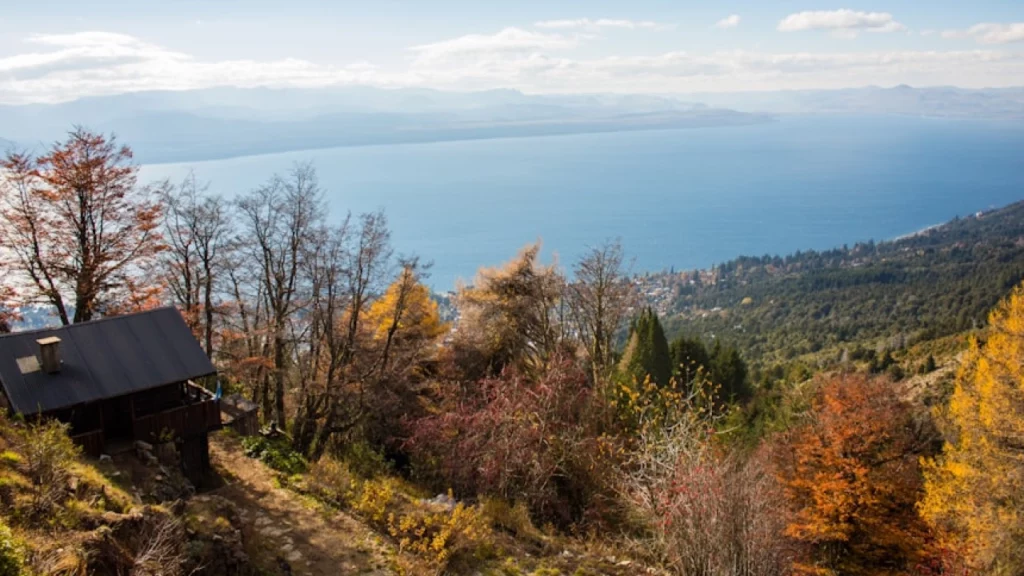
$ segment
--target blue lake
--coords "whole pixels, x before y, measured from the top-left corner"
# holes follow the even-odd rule
[[[435,262],[429,282],[439,291],[450,289],[457,278],[471,279],[478,266],[500,264],[526,243],[543,239],[545,254],[568,266],[586,247],[619,237],[638,271],[707,267],[739,255],[783,254],[806,249],[823,249],[870,239],[888,239],[976,211],[1001,206],[1024,198],[1024,128],[1023,124],[886,117],[791,117],[761,125],[325,149],[182,164],[146,165],[141,172],[143,181],[167,178],[178,181],[191,169],[214,190],[233,197],[302,161],[314,163],[334,217],[383,208],[389,217],[396,251]]]

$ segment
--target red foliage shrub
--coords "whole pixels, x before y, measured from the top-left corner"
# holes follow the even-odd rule
[[[602,432],[602,424],[605,420],[605,405],[588,383],[587,374],[569,359],[561,358],[552,362],[547,370],[531,379],[514,369],[508,369],[499,377],[480,380],[471,390],[453,390],[440,412],[409,423],[412,431],[407,447],[413,456],[417,473],[440,489],[450,488],[464,495],[490,495],[525,503],[536,517],[563,525],[605,517],[610,510],[609,502],[613,493],[609,471],[615,464],[613,440]]]

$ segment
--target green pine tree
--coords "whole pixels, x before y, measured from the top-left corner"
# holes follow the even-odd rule
[[[736,348],[731,346],[722,346],[717,339],[710,356],[710,369],[712,381],[719,386],[718,398],[723,401],[735,402],[747,400],[752,394],[747,381],[747,368],[745,363]]]
[[[635,378],[637,382],[642,382],[648,375],[655,384],[663,386],[668,384],[672,375],[672,361],[664,331],[657,316],[652,309],[646,308],[632,323],[631,334],[619,366],[620,374],[627,378]]]
[[[670,353],[675,376],[683,383],[693,383],[700,376],[707,377],[710,366],[710,360],[707,349],[699,338],[688,338],[681,335],[670,344]]]

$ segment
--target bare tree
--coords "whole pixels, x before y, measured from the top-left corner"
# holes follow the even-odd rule
[[[574,278],[567,286],[567,300],[578,337],[584,342],[592,367],[594,382],[602,381],[612,366],[613,337],[623,325],[631,309],[636,305],[636,292],[630,283],[624,265],[623,251],[620,241],[607,242],[590,250],[573,268]]]
[[[228,251],[224,271],[227,279],[229,304],[225,304],[225,308],[220,355],[228,372],[238,379],[251,385],[251,398],[260,404],[265,416],[272,414],[273,404],[270,398],[270,378],[273,368],[271,361],[271,340],[268,335],[266,316],[266,300],[264,296],[264,284],[260,281],[259,266],[249,258],[249,253],[241,248],[241,241],[236,240],[234,249]]]
[[[330,391],[339,385],[347,344],[339,327],[345,312],[349,307],[349,296],[345,287],[346,273],[343,254],[347,247],[349,232],[349,218],[341,226],[324,229],[307,248],[305,272],[310,282],[310,298],[306,316],[305,347],[303,357],[298,363],[299,392],[293,430],[293,445],[299,452],[308,453],[317,435],[317,423],[326,413]]]
[[[341,252],[343,260],[343,288],[347,306],[342,332],[335,342],[339,347],[337,360],[342,368],[339,381],[327,382],[325,412],[313,446],[313,457],[318,458],[323,452],[332,436],[347,431],[357,424],[365,413],[365,389],[380,360],[375,354],[356,362],[361,350],[363,317],[374,296],[379,294],[387,278],[392,252],[386,216],[381,212],[360,215],[358,229],[354,231],[346,249]]]
[[[286,423],[285,400],[288,360],[288,324],[294,314],[306,304],[301,272],[307,243],[313,240],[323,221],[325,209],[322,192],[318,185],[315,170],[309,163],[295,166],[287,178],[275,176],[268,183],[239,199],[238,205],[241,215],[244,245],[253,261],[258,267],[258,276],[266,309],[267,326],[271,339],[270,348],[274,388],[273,411],[275,424],[282,429]]]
[[[189,174],[176,188],[166,187],[162,197],[166,206],[165,233],[169,249],[164,255],[168,289],[193,329],[202,340],[208,356],[213,357],[216,305],[214,295],[218,288],[226,254],[230,247],[231,220],[227,205],[222,197],[208,194],[208,185],[198,185],[194,174]]]

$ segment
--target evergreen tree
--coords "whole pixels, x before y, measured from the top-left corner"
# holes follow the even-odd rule
[[[649,375],[652,382],[663,386],[668,384],[672,375],[672,361],[667,341],[662,327],[656,313],[651,308],[645,308],[633,322],[629,341],[620,364],[620,374],[627,378],[635,378],[637,382],[641,382]]]
[[[674,374],[684,383],[691,382],[701,373],[706,377],[710,366],[710,359],[706,348],[700,338],[689,338],[682,336],[673,341],[670,346],[670,353],[672,361]]]
[[[710,370],[712,381],[719,386],[719,398],[724,401],[742,401],[748,399],[751,395],[751,391],[747,383],[747,368],[745,363],[736,348],[731,346],[725,347],[721,345],[720,341],[716,341],[710,356]]]
[[[709,381],[718,387],[718,401],[742,401],[750,398],[752,392],[748,384],[748,370],[746,364],[735,347],[722,345],[717,339],[710,352],[700,338],[689,338],[682,336],[672,342],[670,349],[675,376],[683,381],[694,385]]]
[[[935,371],[937,368],[935,359],[933,355],[929,355],[925,363],[924,370],[925,373],[929,373]]]

